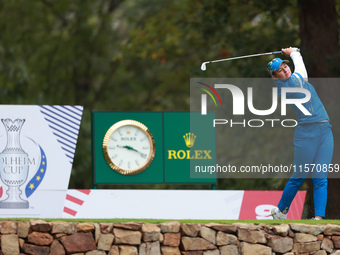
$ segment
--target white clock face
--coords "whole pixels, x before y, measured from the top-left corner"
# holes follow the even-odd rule
[[[111,167],[116,170],[122,170],[125,172],[122,174],[132,174],[136,171],[145,169],[151,162],[154,156],[154,146],[153,142],[150,138],[150,134],[149,134],[141,128],[135,125],[128,125],[123,125],[113,129],[112,133],[108,136],[107,143],[106,154],[105,156],[112,162]],[[141,123],[138,124],[142,125]]]

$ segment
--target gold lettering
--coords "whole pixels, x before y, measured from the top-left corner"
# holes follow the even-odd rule
[[[195,151],[187,150],[178,150],[180,151],[172,150],[168,150],[168,159],[182,159],[180,160],[187,159],[212,159],[212,158],[211,154],[210,156],[211,150],[193,150]]]
[[[176,151],[174,150],[168,150],[168,159],[172,159],[173,156],[175,160],[176,159],[177,159],[176,155]]]
[[[177,157],[180,159],[184,159],[186,156],[186,154],[184,150],[181,150],[177,152]]]
[[[202,159],[202,150],[195,150],[195,159]]]
[[[211,150],[203,150],[204,154],[205,154],[204,159],[212,159],[212,157],[210,155]]]
[[[194,154],[192,157],[190,154],[191,151],[189,150],[185,151],[187,152],[187,159],[194,159]]]

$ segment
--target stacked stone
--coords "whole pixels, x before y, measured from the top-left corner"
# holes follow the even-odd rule
[[[39,220],[24,221],[0,221],[0,242],[1,248],[0,255],[30,254],[35,255],[62,255],[66,254],[85,255],[252,255],[256,254],[263,255],[294,255],[298,254],[311,255],[340,255],[340,225],[309,225],[294,223],[289,224],[275,225],[236,223],[228,225],[214,223],[206,224],[189,224],[177,222],[166,222],[161,224],[139,223],[132,222],[128,223],[78,223],[58,221],[52,222],[47,222]]]

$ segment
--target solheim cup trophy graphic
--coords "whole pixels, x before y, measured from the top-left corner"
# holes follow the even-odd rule
[[[24,200],[20,197],[21,193],[20,186],[25,183],[28,176],[29,164],[29,159],[27,154],[22,148],[20,142],[20,132],[23,125],[26,119],[16,119],[13,121],[10,119],[0,119],[5,127],[7,134],[7,143],[5,149],[1,152],[0,157],[0,177],[4,184],[8,186],[7,194],[8,198],[0,202],[0,208],[16,209],[29,207],[29,201]]]

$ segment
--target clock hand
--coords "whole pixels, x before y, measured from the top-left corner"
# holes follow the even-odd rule
[[[140,155],[145,157],[147,155],[137,150],[130,146],[125,145],[125,146],[116,145],[118,146],[116,147],[122,148],[126,148],[126,149],[134,151],[140,154]]]
[[[125,149],[136,151],[133,147],[126,145],[122,147],[125,148],[127,148]]]
[[[117,147],[121,148],[125,148],[129,150],[132,150],[138,152],[137,150],[132,147],[127,145],[123,146],[117,145]]]

